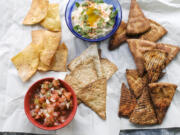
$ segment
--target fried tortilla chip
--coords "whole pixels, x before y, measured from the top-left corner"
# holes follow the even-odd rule
[[[24,82],[28,80],[34,75],[37,70],[39,62],[39,53],[35,48],[34,44],[30,43],[32,44],[29,45],[22,51],[12,58],[11,60],[17,69],[18,71],[18,73],[22,81]]]
[[[153,108],[153,106],[150,100],[150,97],[147,89],[145,89],[142,94],[140,98],[138,100],[135,108],[130,117],[130,122],[135,123],[133,124],[146,125],[152,125],[157,124],[158,121],[157,120],[155,112]]]
[[[155,109],[159,125],[160,124],[161,124],[163,120],[170,105],[176,90],[177,86],[177,85],[172,84],[168,83],[152,83],[150,84],[149,85],[151,98],[153,102]]]
[[[176,56],[179,52],[180,51],[180,47],[167,44],[159,43],[158,42],[157,47],[158,49],[163,50],[168,54],[168,59],[166,60],[166,64],[169,64]]]
[[[106,90],[107,80],[105,78],[101,78],[103,79],[100,79],[90,84],[89,84],[81,90],[78,92],[78,96],[82,102],[88,106],[94,111],[103,119],[105,120],[106,118]]]
[[[47,0],[32,0],[32,2],[31,7],[26,16],[23,22],[24,25],[32,25],[38,23],[44,19],[46,17],[48,9],[49,1]]]
[[[118,29],[115,33],[111,38],[109,41],[109,50],[113,50],[117,48],[123,43],[125,42],[127,38],[126,33],[126,28],[127,24],[123,21],[122,20],[121,24]]]
[[[145,63],[145,65],[144,63],[148,76],[148,81],[150,82],[154,82],[158,80],[162,72],[162,71],[166,66],[167,53],[161,50],[155,49],[151,50],[149,50],[144,53]]]
[[[111,78],[112,76],[118,69],[116,65],[107,59],[105,58],[101,58],[100,60],[104,74],[107,80]]]
[[[143,55],[144,51],[149,50],[155,49],[156,48],[156,44],[153,42],[148,41],[144,40],[136,39],[129,39],[127,40],[129,48],[134,58],[135,63],[137,68],[137,70],[139,74],[139,76],[143,76],[145,70],[144,63],[144,57]]]
[[[71,71],[73,71],[77,66],[85,64],[92,60],[93,60],[93,62],[95,65],[95,67],[99,77],[103,77],[104,76],[103,74],[102,67],[100,61],[99,55],[98,52],[97,45],[91,45],[90,47],[85,50],[82,54],[73,60],[72,60],[68,66],[68,69]]]
[[[136,100],[134,96],[126,86],[124,83],[122,83],[121,90],[120,104],[119,109],[119,114],[120,118],[121,116],[125,117],[129,117],[132,112],[134,109],[136,105]]]
[[[57,71],[65,72],[66,70],[66,66],[68,53],[68,49],[64,43],[60,44],[62,45],[59,45],[55,55],[53,59],[52,63],[50,67],[50,70]]]
[[[135,1],[137,0],[131,0],[130,10],[129,15],[127,26],[127,30],[126,31],[127,35],[138,35],[143,33],[147,31],[151,28],[150,25],[149,21],[144,15],[137,2]]]
[[[127,69],[126,72],[126,76],[128,84],[130,88],[133,92],[136,98],[139,98],[137,97],[141,96],[142,93],[144,89],[145,89],[148,82],[147,77],[147,75],[145,75],[142,77],[139,76],[137,70],[131,70]]]
[[[155,42],[162,38],[167,32],[167,30],[162,26],[156,22],[150,19],[149,20],[151,28],[151,29],[142,35],[141,35],[139,39],[147,40],[150,41]]]
[[[60,15],[59,14],[59,4],[49,4],[48,11],[47,10],[47,15],[43,21],[41,21],[40,25],[49,30],[54,31],[61,31]]]

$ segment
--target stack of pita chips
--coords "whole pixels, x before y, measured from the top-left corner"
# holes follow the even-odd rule
[[[108,59],[100,57],[98,52],[97,45],[91,45],[90,47],[85,50],[82,54],[73,60],[72,60],[68,66],[68,69],[71,71],[70,74],[66,75],[65,80],[74,90],[77,95],[80,104],[82,102],[92,109],[95,112],[103,119],[105,120],[106,118],[106,90],[107,80],[111,78],[113,74],[117,71],[117,66],[108,60]]]
[[[126,42],[127,39],[134,38],[142,39],[150,41],[155,42],[162,38],[167,32],[167,30],[162,26],[156,22],[150,19],[148,19],[145,17],[136,0],[131,0],[130,10],[129,14],[129,18],[127,24],[126,23],[122,21],[121,24],[118,29],[115,33],[111,38],[109,42],[109,50],[113,50],[119,47],[122,43]]]
[[[128,117],[130,121],[135,124],[144,125],[148,125],[161,124],[170,105],[176,90],[177,86],[173,84],[167,83],[158,83],[157,81],[164,75],[163,70],[176,56],[180,50],[179,47],[167,44],[160,43],[156,43],[140,39],[128,39],[127,41],[130,50],[133,56],[137,69],[133,70],[126,69],[126,76],[130,91],[126,88],[124,88],[124,84],[122,84],[120,103],[119,111],[119,115],[123,117]],[[135,101],[133,97],[136,97]]]

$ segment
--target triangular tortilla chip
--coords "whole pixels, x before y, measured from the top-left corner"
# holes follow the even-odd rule
[[[139,39],[147,40],[150,41],[155,42],[162,38],[167,32],[167,30],[162,26],[156,22],[150,19],[149,20],[151,28],[151,29],[142,35],[141,35]]]
[[[106,118],[106,90],[107,80],[103,78],[104,79],[100,79],[90,84],[89,84],[81,90],[78,92],[78,96],[82,102],[86,104],[88,106],[94,111],[103,119],[105,120]]]
[[[43,21],[41,21],[40,25],[49,30],[54,31],[61,31],[61,25],[59,11],[59,4],[49,4],[48,8],[47,15]]]
[[[109,50],[113,50],[117,48],[123,43],[125,42],[127,38],[126,33],[126,28],[127,24],[123,21],[122,21],[118,29],[115,33],[111,38],[109,41]]]
[[[162,72],[162,71],[166,66],[167,53],[161,50],[153,49],[154,50],[149,50],[144,53],[144,55],[145,63],[144,63],[148,76],[148,81],[150,82],[154,82],[158,80]]]
[[[119,116],[129,117],[132,112],[133,111],[135,106],[136,106],[136,100],[134,96],[126,86],[124,83],[122,83],[121,90],[120,104],[119,109]]]
[[[134,58],[135,63],[137,68],[137,70],[140,76],[143,76],[145,70],[144,63],[144,57],[143,55],[144,51],[149,50],[155,49],[156,48],[156,44],[152,42],[144,40],[136,39],[129,39],[127,40],[129,48]]]
[[[151,98],[153,102],[155,109],[159,124],[161,124],[165,116],[169,106],[170,106],[171,102],[176,90],[177,86],[177,85],[172,84],[168,83],[153,83],[149,84]]]
[[[94,44],[89,47],[83,52],[82,53],[82,54],[71,61],[69,65],[68,63],[68,69],[71,71],[73,71],[77,66],[82,65],[88,63],[89,63],[89,61],[93,60],[93,61],[95,65],[95,67],[99,77],[103,77],[103,73],[102,68],[99,57],[97,46],[98,45]]]
[[[131,70],[127,69],[126,72],[126,76],[128,84],[130,88],[133,92],[136,98],[139,98],[137,97],[141,96],[142,93],[146,86],[148,82],[147,77],[147,75],[145,75],[142,77],[139,76],[137,70]]]
[[[151,103],[149,94],[147,89],[145,89],[142,94],[140,98],[138,100],[135,108],[130,117],[130,122],[135,123],[133,124],[146,125],[152,125],[157,124],[158,121],[157,120],[155,112]]]
[[[49,1],[47,0],[32,0],[32,2],[31,7],[26,16],[23,22],[24,25],[32,25],[38,23],[44,19],[46,17],[48,9]]]
[[[179,52],[180,51],[180,47],[172,45],[160,43],[158,43],[157,46],[158,49],[163,50],[168,54],[168,59],[166,60],[166,64],[169,64],[172,60],[172,59],[176,57],[176,56]]]
[[[143,13],[138,4],[136,1],[137,0],[131,0],[130,10],[129,15],[127,26],[127,31],[125,32],[129,35],[138,35],[147,31],[151,28],[150,25],[148,18],[147,20]]]
[[[24,82],[28,80],[34,75],[37,70],[39,62],[39,53],[35,48],[34,44],[30,43],[32,44],[29,45],[22,51],[12,58],[11,60],[17,69],[18,71],[18,73],[22,81],[24,81]]]
[[[104,77],[105,76],[107,80],[111,78],[112,76],[118,69],[116,65],[107,59],[106,58],[102,58],[100,59],[101,65],[104,73]]]

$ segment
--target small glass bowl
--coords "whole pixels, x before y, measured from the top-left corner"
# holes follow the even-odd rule
[[[116,31],[121,23],[122,19],[122,10],[119,2],[117,1],[119,0],[103,0],[105,3],[113,5],[114,10],[118,9],[118,13],[115,19],[115,23],[113,28],[110,32],[105,35],[105,36],[94,39],[91,39],[83,37],[78,33],[75,31],[74,31],[72,23],[71,15],[73,10],[74,10],[76,6],[75,4],[76,2],[80,3],[86,0],[69,0],[69,1],[66,7],[65,16],[66,23],[71,32],[77,37],[83,40],[91,42],[98,42],[106,39],[113,35]]]

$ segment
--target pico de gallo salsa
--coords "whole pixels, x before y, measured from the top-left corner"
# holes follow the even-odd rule
[[[44,81],[40,86],[35,92],[32,97],[30,101],[30,111],[33,118],[41,124],[48,127],[57,126],[65,122],[71,112],[71,111],[73,107],[72,94],[63,87],[59,80],[55,80],[55,79],[51,81]]]

